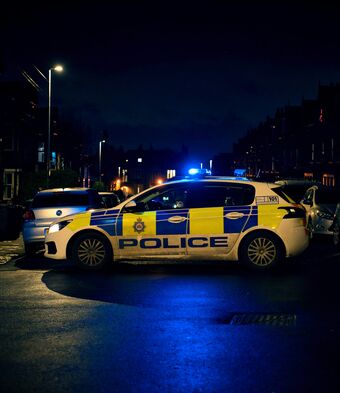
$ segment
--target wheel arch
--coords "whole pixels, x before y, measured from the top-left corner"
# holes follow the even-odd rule
[[[287,254],[287,250],[285,245],[281,237],[276,233],[275,232],[268,229],[262,228],[258,228],[248,232],[241,240],[238,246],[238,252],[237,250],[238,258],[239,260],[240,258],[240,253],[244,243],[249,236],[251,235],[264,233],[265,234],[269,234],[275,238],[280,246],[283,254],[285,257]]]
[[[110,240],[107,235],[103,232],[98,230],[92,229],[86,229],[79,231],[72,236],[69,241],[67,245],[66,252],[66,258],[69,259],[71,258],[73,245],[76,240],[80,235],[89,234],[99,234],[106,238],[107,242],[110,246],[111,248],[112,256],[114,256],[114,251]]]

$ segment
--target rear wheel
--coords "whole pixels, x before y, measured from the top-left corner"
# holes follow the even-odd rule
[[[103,268],[109,264],[112,260],[112,249],[110,244],[108,240],[102,235],[98,233],[84,233],[79,236],[75,241],[72,248],[72,258],[78,267],[87,270],[98,270]]]
[[[254,270],[269,270],[278,264],[283,258],[284,253],[283,248],[276,236],[268,232],[255,232],[248,235],[242,242],[240,250],[240,259],[244,264]]]

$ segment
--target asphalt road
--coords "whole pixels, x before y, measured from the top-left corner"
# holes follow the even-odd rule
[[[57,262],[39,257],[32,259],[19,258],[16,252],[10,261],[0,266],[0,282],[1,294],[0,313],[1,365],[0,382],[1,392],[262,392],[340,392],[339,367],[340,320],[339,311],[340,298],[339,289],[340,255],[334,251],[330,242],[318,239],[301,257],[291,261],[277,271],[267,274],[253,274],[232,263],[223,264],[203,262],[183,265],[121,265],[107,272],[95,273],[81,272],[65,261]]]

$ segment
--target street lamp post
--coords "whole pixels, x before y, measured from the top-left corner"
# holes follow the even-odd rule
[[[101,164],[102,148],[102,143],[105,143],[105,140],[100,140],[99,143],[99,179],[100,183],[102,181]]]
[[[51,139],[51,87],[52,71],[61,72],[63,71],[63,68],[60,64],[56,66],[49,69],[48,80],[48,130],[47,151],[46,161],[47,175],[47,180],[49,179],[50,173],[50,169]]]

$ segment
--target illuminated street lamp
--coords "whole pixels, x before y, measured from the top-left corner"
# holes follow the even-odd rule
[[[46,161],[47,167],[47,179],[49,179],[50,173],[50,166],[51,136],[51,83],[52,71],[61,72],[63,71],[63,67],[61,65],[57,65],[49,69],[48,82],[48,132],[47,153]]]
[[[101,140],[100,142],[99,140],[99,179],[100,183],[102,179],[101,167],[101,163],[102,147],[102,143],[105,143],[105,140]]]

